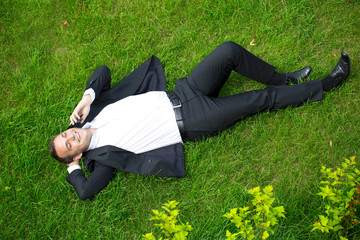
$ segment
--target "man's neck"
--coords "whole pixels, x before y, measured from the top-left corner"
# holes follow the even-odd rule
[[[96,129],[97,128],[89,128],[89,129],[91,133],[91,135],[93,135]]]

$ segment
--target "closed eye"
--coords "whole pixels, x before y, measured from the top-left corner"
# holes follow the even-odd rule
[[[71,144],[70,144],[66,142],[65,141],[65,146],[70,152],[71,148]],[[61,134],[61,137],[64,138],[66,137],[66,133],[65,132]]]

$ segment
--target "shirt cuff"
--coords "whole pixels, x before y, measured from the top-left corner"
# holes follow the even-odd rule
[[[91,96],[92,102],[95,100],[95,93],[93,89],[92,88],[88,88],[90,89],[85,90],[84,95],[89,94]]]
[[[80,165],[73,165],[69,167],[68,166],[67,170],[70,175],[72,173],[70,172],[74,172],[73,171],[78,169],[81,170],[81,169]]]

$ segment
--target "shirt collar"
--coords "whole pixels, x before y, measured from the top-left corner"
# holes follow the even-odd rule
[[[97,147],[98,139],[99,141],[98,136],[98,129],[96,129],[93,134],[91,140],[91,141],[89,145],[89,147],[87,151],[89,151],[96,148]]]

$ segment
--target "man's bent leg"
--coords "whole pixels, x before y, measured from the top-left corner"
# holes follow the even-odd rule
[[[265,84],[269,82],[274,73],[275,68],[249,52],[244,48],[233,42],[225,42],[219,46],[200,62],[190,74],[187,80],[191,88],[197,91],[199,91],[206,96],[213,97],[217,97],[222,87],[228,78],[232,70],[233,70],[244,76]]]
[[[185,129],[185,134],[188,140],[195,140],[210,136],[215,134],[222,130],[226,129],[240,120],[257,113],[284,108],[291,106],[295,107],[310,102],[322,100],[322,85],[320,80],[315,80],[292,86],[277,86],[271,87],[261,90],[257,90],[220,98],[209,98],[204,96],[196,98],[184,104],[183,109]]]

